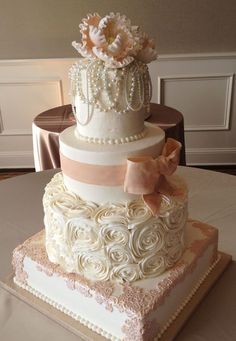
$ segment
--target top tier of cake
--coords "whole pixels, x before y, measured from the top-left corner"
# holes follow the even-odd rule
[[[144,119],[149,111],[151,92],[151,83],[147,65],[139,61],[134,61],[125,67],[121,68],[109,68],[100,60],[81,59],[80,61],[72,66],[70,70],[72,105],[77,122],[77,129],[78,137],[89,142],[104,144],[119,144],[134,141],[144,137],[145,133],[144,124]]]

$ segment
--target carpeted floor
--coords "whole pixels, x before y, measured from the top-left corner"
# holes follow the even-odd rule
[[[209,170],[225,173],[232,175],[236,175],[236,165],[230,165],[228,166],[195,166],[195,168],[199,168]]]
[[[19,169],[0,169],[0,180],[3,180],[13,177],[25,174],[32,172],[34,172],[34,169],[21,169],[23,170]]]
[[[0,180],[2,180],[7,179],[12,177],[29,173],[34,172],[34,169],[0,169]],[[206,169],[216,171],[225,173],[229,174],[234,175],[236,176],[236,166],[235,165],[231,166],[203,166],[196,167],[199,168]]]

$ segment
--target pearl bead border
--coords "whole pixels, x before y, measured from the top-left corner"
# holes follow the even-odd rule
[[[145,128],[142,132],[137,134],[125,137],[119,138],[100,138],[84,136],[79,134],[77,130],[76,133],[77,137],[81,140],[89,143],[102,144],[112,144],[110,145],[117,144],[121,144],[133,142],[141,139],[145,137],[146,133],[146,129]]]
[[[60,311],[74,319],[79,321],[80,323],[99,334],[112,341],[122,341],[122,340],[107,332],[101,328],[85,319],[79,315],[74,313],[60,304],[46,296],[30,286],[26,284],[20,283],[14,276],[13,282],[17,285],[23,289],[24,289],[43,301],[49,304]],[[214,269],[216,265],[217,265],[221,258],[219,253],[216,261],[212,264],[206,272],[200,279],[189,294],[184,300],[182,304],[179,307],[172,315],[166,323],[161,329],[157,336],[154,339],[154,341],[160,340],[164,334],[168,329],[174,322],[181,313],[187,304],[189,304],[194,295],[195,295],[200,287]]]
[[[82,324],[97,333],[112,341],[122,341],[122,340],[107,332],[101,328],[82,317],[78,314],[74,313],[62,305],[51,299],[37,290],[26,284],[21,283],[14,277],[13,279],[14,283],[23,289],[26,290],[32,294],[36,297],[52,306],[58,310],[69,316],[75,320],[79,321]]]

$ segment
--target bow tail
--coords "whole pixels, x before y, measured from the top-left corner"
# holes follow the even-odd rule
[[[156,186],[156,188],[153,193],[143,195],[143,199],[145,203],[149,208],[151,211],[153,215],[157,215],[159,213],[161,205],[162,197],[162,195],[170,196],[174,196],[177,195],[178,188],[171,182],[167,180],[165,176],[161,175],[159,179],[158,183]]]
[[[154,192],[150,194],[147,194],[143,195],[143,200],[145,203],[149,208],[154,216],[159,212],[161,204],[161,194],[158,192]]]
[[[170,181],[167,177],[163,176],[160,181],[158,187],[158,192],[159,192],[164,195],[168,196],[179,197],[183,197],[186,193],[186,186],[182,183],[179,180],[179,178],[172,176]]]

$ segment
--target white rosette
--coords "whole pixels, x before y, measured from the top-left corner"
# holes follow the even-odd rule
[[[117,223],[127,225],[126,212],[125,206],[121,204],[111,204],[107,205],[103,205],[98,209],[94,218],[97,223],[102,225],[105,224],[113,224]]]
[[[173,201],[171,206],[170,207],[170,208],[162,218],[163,220],[163,225],[167,231],[173,231],[173,230],[177,231],[182,230],[186,222],[188,213],[187,210],[187,204],[184,202]]]
[[[53,209],[56,214],[63,214],[65,218],[66,217],[68,218],[75,217],[88,218],[93,216],[97,208],[97,206],[91,202],[87,202],[83,201],[75,194],[71,192],[66,192],[55,195],[51,200],[50,205],[51,209]]]
[[[64,184],[63,177],[62,173],[57,173],[52,179],[50,183],[46,186],[44,195],[43,200],[44,208],[46,211],[49,207],[55,214],[62,215],[67,218],[78,216],[89,218],[87,217],[92,217],[95,213],[97,209],[97,205],[94,203],[82,200],[78,195],[67,190]]]
[[[165,261],[167,268],[169,268],[173,267],[176,262],[181,258],[183,251],[183,247],[180,246],[182,245],[175,245],[168,249],[168,253],[165,256]]]
[[[64,259],[65,257],[69,257],[71,256],[71,252],[64,240],[64,222],[59,215],[55,217],[51,217],[49,224],[46,229],[46,237],[45,244],[47,253],[50,261],[54,263],[59,263],[64,266]]]
[[[165,271],[166,268],[165,263],[165,258],[161,255],[152,254],[144,258],[140,263],[140,269],[142,273],[142,277],[145,278],[155,277]]]
[[[76,201],[76,207],[68,212],[68,217],[76,217],[89,218],[93,218],[94,215],[97,209],[97,205],[91,202],[87,202],[80,199]]]
[[[62,192],[64,193],[59,193],[55,195],[51,198],[50,206],[56,215],[57,214],[61,215],[62,214],[67,215],[69,210],[70,211],[71,211],[77,208],[76,202],[76,196],[74,193],[70,192]]]
[[[112,267],[110,278],[115,281],[118,282],[132,282],[138,280],[141,276],[140,268],[138,264],[120,264],[122,265],[114,266]]]
[[[133,259],[131,254],[130,251],[122,246],[118,245],[108,245],[106,248],[106,252],[111,263],[118,264],[128,264],[133,262]]]
[[[45,188],[45,193],[43,199],[43,203],[46,207],[47,206],[52,198],[56,196],[55,195],[62,193],[66,191],[66,188],[63,181],[63,177],[61,172],[59,173],[57,173],[47,185]]]
[[[65,269],[66,269],[66,271],[70,273],[73,272],[73,274],[76,270],[76,258],[74,254],[70,252],[64,254],[63,259],[61,262],[62,267]]]
[[[59,258],[59,251],[57,246],[56,243],[49,239],[48,241],[47,239],[45,245],[49,260],[53,263],[57,263]]]
[[[128,221],[128,229],[132,229],[136,226],[138,226],[142,224],[147,222],[151,217],[152,219],[152,214],[150,210],[147,205],[142,201],[144,200],[135,200],[137,201],[132,201],[127,204],[127,209],[126,214]]]
[[[63,239],[64,239],[63,230],[64,232],[64,225],[65,223],[63,217],[57,214],[56,213],[55,215],[53,210],[48,210],[47,214],[45,214],[44,218],[44,222],[46,233],[46,239],[52,239],[59,242]]]
[[[88,278],[92,280],[102,280],[104,281],[109,279],[109,275],[111,266],[109,260],[104,257],[105,256],[98,252],[91,252],[87,251],[89,252],[81,252],[77,254],[77,266],[76,270]]]
[[[165,249],[168,250],[173,246],[177,245],[184,246],[183,239],[183,231],[171,231],[167,233],[166,232],[165,239]]]
[[[165,243],[165,258],[166,266],[169,268],[173,266],[180,258],[183,252],[184,248],[184,235],[183,231],[172,231],[166,234]]]
[[[99,238],[97,226],[91,220],[82,218],[71,218],[66,224],[64,233],[66,242],[70,248],[72,248],[73,252],[84,250],[88,250],[92,251],[100,249],[102,246],[102,242],[100,238]]]
[[[49,260],[53,263],[59,264],[68,272],[74,272],[75,270],[73,253],[72,255],[71,251],[64,242],[59,243],[52,239],[46,242],[46,249],[48,256]]]
[[[100,228],[99,234],[102,241],[103,240],[105,245],[112,244],[119,245],[117,244],[124,246],[128,244],[129,242],[129,233],[125,225],[115,223],[114,224],[104,225]]]
[[[131,230],[130,246],[131,252],[135,257],[139,259],[144,257],[149,254],[154,252],[155,253],[159,252],[163,248],[164,244],[164,237],[163,228],[161,222],[154,218],[145,225],[143,226],[138,226],[134,229]]]

